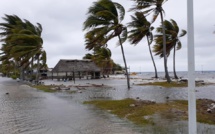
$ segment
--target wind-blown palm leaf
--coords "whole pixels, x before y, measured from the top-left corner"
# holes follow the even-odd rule
[[[116,8],[117,10],[118,8],[119,14],[119,21],[122,22],[120,21],[124,20],[125,13],[125,9],[124,8],[121,4],[114,2],[113,2]]]
[[[187,33],[187,31],[182,29],[181,34],[180,33],[179,37],[182,37],[186,35]]]
[[[153,13],[152,22],[152,23],[157,19],[158,15],[162,12],[164,13],[164,11],[162,7],[162,5],[168,0],[131,0],[135,2],[135,5],[128,11],[135,11],[139,10],[137,11],[143,10],[143,12],[145,15],[146,16],[147,16],[152,13]]]

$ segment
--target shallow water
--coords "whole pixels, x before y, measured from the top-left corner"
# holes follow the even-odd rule
[[[86,87],[82,88],[82,94],[75,94],[77,95],[73,96],[78,98],[78,100],[100,99],[112,99],[117,100],[127,98],[137,98],[137,97],[143,100],[149,100],[159,102],[166,102],[168,96],[168,101],[171,100],[187,100],[188,96],[188,89],[186,88],[168,88],[156,86],[139,86],[134,83],[138,83],[143,81],[139,79],[131,79],[130,84],[131,82],[131,87],[129,91],[127,87],[125,79],[117,79],[109,78],[111,79],[90,80],[81,80],[77,79],[74,84],[73,80],[68,82],[53,80],[45,80],[44,83],[48,85],[51,84],[70,86],[76,86],[81,85],[90,86],[90,84],[93,84],[104,85],[104,87]],[[215,85],[210,85],[212,86],[206,86],[196,87],[196,98],[205,98],[215,100],[215,88],[214,90]],[[77,88],[73,88],[70,90],[77,90]]]
[[[73,96],[45,93],[21,84],[6,78],[0,78],[0,117],[0,134],[70,134],[68,133],[75,134],[114,134],[112,133],[138,134],[139,128],[135,127],[132,127],[132,124],[126,121],[121,120],[114,116],[97,109],[91,106],[84,105],[79,101],[73,101]],[[9,91],[9,95],[4,94]]]
[[[76,82],[72,82],[53,81],[49,80],[43,81],[47,84],[62,84],[66,85],[93,84],[103,84],[107,86],[101,88],[97,87],[88,87],[82,88],[81,93],[71,94],[65,91],[57,93],[47,93],[31,88],[16,81],[6,78],[0,78],[0,134],[102,134],[123,134],[162,133],[167,134],[178,133],[187,133],[187,122],[181,122],[170,120],[160,119],[160,117],[156,117],[156,124],[153,126],[140,127],[133,124],[125,119],[120,119],[117,117],[104,111],[98,109],[90,105],[83,105],[83,101],[87,100],[102,99],[114,99],[133,98],[140,97],[140,99],[153,100],[159,102],[166,102],[166,96],[168,96],[172,99],[187,99],[187,88],[179,89],[175,88],[169,89],[157,87],[144,86],[138,86],[132,85],[132,89],[127,90],[124,79],[88,80],[76,80]],[[205,87],[198,88],[197,97],[200,98],[207,98],[215,100],[213,86]],[[215,130],[215,126],[206,125],[202,124],[198,124],[198,132],[212,134]],[[70,90],[77,90],[75,87]],[[5,94],[8,91],[9,95]],[[131,83],[136,81],[132,80]]]

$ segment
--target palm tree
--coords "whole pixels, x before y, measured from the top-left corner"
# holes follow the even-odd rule
[[[15,64],[13,60],[4,60],[1,65],[2,65],[1,68],[2,70],[1,71],[4,75],[10,77],[8,76],[12,76],[11,75],[16,77],[16,73]]]
[[[4,15],[7,16],[2,18],[7,22],[4,23],[0,23],[0,28],[2,31],[0,34],[2,36],[1,41],[5,42],[5,46],[2,46],[1,50],[3,50],[3,53],[1,53],[1,60],[9,59],[13,59],[18,67],[20,67],[21,71],[20,73],[21,77],[19,78],[23,79],[24,78],[23,73],[25,68],[27,68],[30,63],[30,59],[39,52],[41,51],[42,47],[43,41],[41,37],[42,28],[41,24],[37,23],[37,26],[35,26],[27,20],[22,21],[18,16],[14,15]]]
[[[127,77],[127,85],[129,89],[130,87],[129,78],[127,65],[124,52],[123,44],[127,38],[127,29],[121,22],[124,18],[125,14],[125,10],[123,6],[118,3],[114,2],[110,0],[100,0],[98,1],[93,3],[93,4],[89,9],[87,14],[88,16],[85,22],[84,23],[84,30],[87,30],[85,37],[87,37],[88,45],[92,45],[90,46],[97,45],[106,45],[107,42],[111,39],[118,36],[119,44],[121,47],[122,54],[124,63],[125,65]]]
[[[108,47],[101,46],[103,47],[94,48],[93,51],[94,51],[93,54],[89,53],[85,54],[86,55],[82,58],[85,59],[89,59],[95,62],[96,65],[103,69],[103,74],[107,73],[106,74],[108,75],[111,71],[113,74],[114,70],[118,70],[122,71],[123,70],[121,66],[118,64],[114,63],[114,62],[111,58],[111,54],[112,56],[110,49],[106,48]]]
[[[151,24],[147,20],[142,12],[137,12],[136,11],[135,16],[131,16],[132,20],[129,24],[128,22],[128,27],[129,27],[133,28],[128,32],[129,34],[128,38],[132,45],[133,44],[135,45],[138,44],[146,35],[148,44],[150,54],[153,64],[155,72],[155,78],[158,78],[156,66],[154,60],[152,53],[151,48],[150,46],[153,40],[153,36],[151,31],[155,28],[151,27]]]
[[[111,58],[111,54],[112,56],[110,49],[109,49],[106,47],[97,47],[99,48],[95,48],[94,51],[93,59],[96,64],[101,68],[102,68],[103,77],[105,78],[105,73],[108,77],[111,69],[112,71],[113,64],[113,60]]]
[[[33,33],[33,31],[28,30],[24,29],[22,30],[21,30],[17,33],[10,35],[6,38],[6,42],[12,44],[13,44],[13,46],[11,50],[11,53],[13,57],[22,57],[19,60],[20,64],[21,65],[19,65],[22,71],[31,63],[29,62],[32,56],[37,55],[41,50],[42,46],[42,42],[43,42],[41,37]],[[23,72],[22,74],[21,72],[22,76],[21,78],[23,79]]]
[[[133,1],[137,4],[132,8],[131,7],[130,11],[135,10],[143,10],[143,14],[144,12],[145,16],[147,16],[152,13],[153,13],[152,23],[155,22],[155,21],[160,14],[161,19],[161,23],[163,24],[163,14],[164,10],[163,11],[162,5],[168,0],[131,0]],[[167,65],[166,48],[166,44],[165,29],[164,25],[162,25],[163,40],[163,46],[164,62],[165,76],[167,80],[167,82],[171,82],[171,80],[169,76]]]
[[[100,47],[96,47],[92,50],[94,51],[93,54],[91,54],[89,53],[84,56],[83,59],[89,59],[93,61],[94,61],[95,64],[102,69],[102,73],[104,78],[105,78],[105,74],[107,74],[107,76],[108,76],[112,69],[114,64],[113,60],[111,58],[111,50],[104,46]]]
[[[187,32],[185,32],[187,31],[182,29],[180,35],[179,32],[179,28],[176,22],[172,19],[169,21],[165,20],[164,23],[165,26],[166,40],[167,43],[165,44],[167,45],[166,50],[167,54],[166,52],[167,57],[169,56],[172,49],[173,49],[173,66],[174,78],[177,79],[178,79],[178,77],[176,73],[175,64],[175,56],[176,50],[177,50],[181,49],[182,45],[180,39],[181,37],[185,36]],[[155,39],[156,45],[154,45],[154,49],[155,55],[159,55],[160,57],[164,57],[162,50],[163,49],[162,46],[162,25],[156,29],[158,33],[159,34],[155,35]]]
[[[39,74],[40,70],[44,67],[46,67],[46,58],[47,60],[46,56],[46,52],[43,50],[39,51],[35,56],[36,61],[37,60],[36,68],[37,66],[36,70],[37,68],[36,79],[36,83],[40,82],[39,81]]]
[[[89,53],[85,54],[86,55],[82,58],[84,59],[88,59],[92,60],[93,55]]]

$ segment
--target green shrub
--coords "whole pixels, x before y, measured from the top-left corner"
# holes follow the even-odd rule
[[[16,79],[19,77],[16,75],[12,75],[11,78],[15,80]]]

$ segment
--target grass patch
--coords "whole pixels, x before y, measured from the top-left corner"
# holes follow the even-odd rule
[[[207,99],[200,99],[198,100],[197,101],[197,112],[198,110],[197,115],[198,118],[196,119],[200,122],[206,123],[209,124],[215,124],[215,108],[212,113],[207,112],[207,109],[212,106],[210,105],[213,103],[215,103],[215,101]]]
[[[147,101],[139,101],[131,99],[125,99],[123,100],[99,100],[87,101],[83,103],[86,104],[92,104],[101,109],[105,110],[110,111],[110,113],[114,114],[121,118],[126,118],[138,125],[153,124],[154,124],[153,120],[153,116],[154,114],[158,114],[162,116],[162,118],[169,119],[183,120],[187,120],[188,118],[188,102],[183,100],[176,101],[172,101],[167,103],[155,103]],[[210,124],[215,124],[215,112],[213,113],[208,113],[207,111],[207,107],[205,107],[215,101],[209,101],[207,102],[203,100],[198,100],[197,103],[197,118],[198,122]],[[209,103],[207,104],[204,103]]]
[[[167,82],[153,82],[138,84],[138,85],[142,86],[146,85],[153,86],[159,86],[168,88],[175,87],[187,87],[188,85],[188,83],[186,82],[179,82],[173,81],[169,83]],[[200,86],[211,85],[209,84],[204,84],[196,82],[196,86]]]
[[[56,92],[56,90],[54,90],[50,89],[56,87],[52,85],[35,85],[30,87],[36,88],[45,92],[48,92],[53,93],[51,92]]]
[[[69,90],[71,91],[66,91],[71,94],[77,93],[77,91],[73,91]]]
[[[60,91],[62,90],[57,89],[61,87],[54,85],[34,85],[30,87],[36,88],[45,92],[49,92],[52,93],[55,92]],[[67,90],[67,93],[72,93],[70,94],[77,93],[77,91],[75,91]]]
[[[188,84],[183,82],[184,83],[173,82],[167,83],[169,82],[151,82],[147,83],[139,84],[140,85],[145,85],[156,86],[160,86],[169,88],[174,87],[187,87]]]

